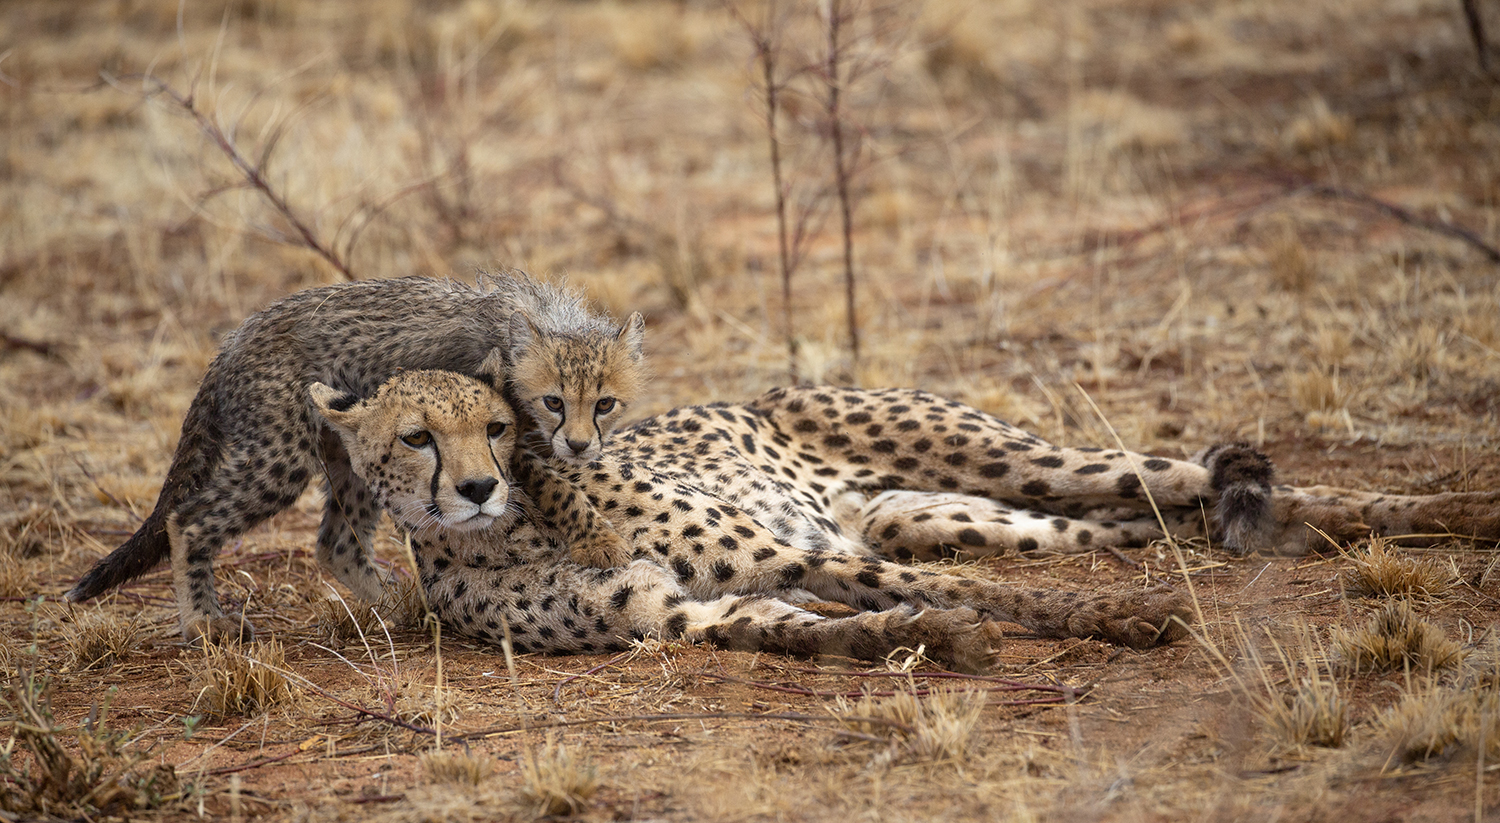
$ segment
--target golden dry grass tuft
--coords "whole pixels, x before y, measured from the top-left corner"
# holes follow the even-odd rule
[[[1371,539],[1367,551],[1345,553],[1346,566],[1340,573],[1339,578],[1345,595],[1363,598],[1386,598],[1403,597],[1419,602],[1427,602],[1442,597],[1450,591],[1455,583],[1451,571],[1435,560],[1402,552],[1388,539],[1377,536]]]
[[[1327,655],[1316,631],[1300,620],[1291,627],[1289,636],[1282,638],[1268,626],[1260,636],[1239,624],[1234,627],[1233,638],[1241,662],[1240,671],[1232,677],[1236,690],[1249,703],[1268,737],[1273,752],[1298,752],[1306,747],[1337,748],[1343,746],[1350,729],[1349,706],[1327,661]]]
[[[546,745],[525,754],[521,760],[522,785],[519,790],[519,796],[528,809],[538,816],[569,816],[583,811],[600,786],[597,770],[586,758],[571,751],[554,737],[550,735]]]
[[[128,615],[96,608],[83,610],[73,621],[64,625],[60,635],[68,654],[67,665],[72,670],[106,669],[127,659],[138,645],[143,629],[139,613]]]
[[[188,663],[197,697],[195,707],[209,716],[218,718],[241,715],[254,716],[276,709],[294,706],[298,701],[298,694],[288,676],[284,645],[275,638],[248,644],[205,642],[193,661]]]
[[[878,697],[866,695],[855,701],[839,698],[833,711],[843,727],[866,736],[889,741],[888,748],[877,758],[887,762],[922,762],[961,763],[966,759],[973,743],[978,721],[986,703],[986,695],[979,691],[939,689],[922,696],[909,691],[899,691],[892,695]]]
[[[1399,671],[1429,673],[1448,668],[1462,661],[1466,653],[1460,645],[1446,636],[1437,625],[1419,616],[1407,601],[1395,601],[1384,606],[1370,618],[1366,625],[1351,631],[1341,628],[1335,629],[1332,640],[1333,651],[1343,671],[1354,674]]]
[[[430,750],[420,754],[419,763],[429,781],[439,784],[446,784],[464,787],[478,787],[495,772],[495,764],[492,758],[464,749],[449,748],[442,750]]]
[[[1500,692],[1493,687],[1468,688],[1451,686],[1426,686],[1409,690],[1400,701],[1381,714],[1376,721],[1379,743],[1388,754],[1385,762],[1400,764],[1458,759],[1473,760],[1482,753],[1486,761],[1492,763],[1500,758]]]
[[[422,626],[426,608],[420,588],[412,577],[400,576],[395,579],[382,602],[375,605],[347,601],[342,595],[335,594],[318,601],[314,609],[314,623],[325,638],[336,647],[357,639],[363,641],[378,638],[382,644],[389,632],[414,630]]]

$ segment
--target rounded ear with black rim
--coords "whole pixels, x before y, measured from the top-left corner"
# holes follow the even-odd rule
[[[523,312],[515,311],[510,318],[508,333],[508,355],[513,363],[520,354],[534,345],[540,333],[529,318]]]
[[[314,382],[308,386],[308,394],[314,406],[322,417],[336,430],[342,435],[356,433],[364,417],[365,408],[360,402],[360,398],[355,394],[341,391],[320,382]]]
[[[643,356],[644,320],[640,312],[633,312],[627,320],[617,339],[627,346],[633,360],[640,360]]]
[[[503,390],[508,372],[507,359],[503,350],[497,347],[491,350],[479,366],[475,377],[488,385],[494,390],[498,392]]]

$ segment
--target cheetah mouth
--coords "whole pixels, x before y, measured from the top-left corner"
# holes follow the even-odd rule
[[[468,515],[458,518],[449,517],[445,518],[444,527],[450,530],[463,532],[480,530],[489,527],[497,520],[497,516],[482,511],[478,511]]]

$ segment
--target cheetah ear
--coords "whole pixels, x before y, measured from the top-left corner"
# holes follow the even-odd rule
[[[530,319],[522,311],[516,311],[511,315],[509,324],[508,351],[511,362],[515,361],[520,354],[535,344],[540,333]]]
[[[308,394],[314,406],[322,417],[342,436],[351,436],[356,433],[364,417],[365,408],[354,394],[340,391],[320,382],[314,382],[308,386]]]
[[[625,326],[617,337],[617,341],[626,345],[632,360],[638,361],[642,359],[643,355],[644,320],[640,312],[633,312],[627,320]]]
[[[497,347],[492,349],[479,366],[475,377],[488,385],[497,392],[502,392],[508,372],[506,357],[502,349]]]

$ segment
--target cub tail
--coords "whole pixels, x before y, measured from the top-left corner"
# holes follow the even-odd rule
[[[159,504],[137,531],[122,544],[91,567],[65,595],[68,600],[74,602],[87,601],[148,572],[170,555],[170,544],[166,528],[168,506]]]

